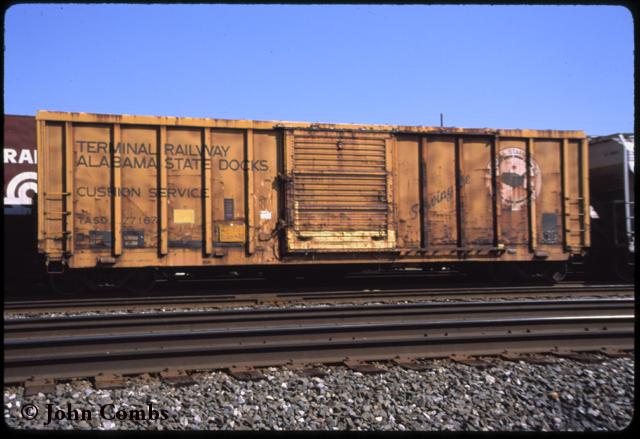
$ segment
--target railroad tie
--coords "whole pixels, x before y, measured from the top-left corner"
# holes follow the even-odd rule
[[[598,352],[600,353],[611,358],[616,358],[627,357],[633,354],[631,352],[614,349],[607,348],[603,348]]]
[[[55,381],[51,379],[45,378],[38,378],[32,377],[24,382],[24,396],[28,396],[35,395],[39,393],[55,393],[56,388]]]
[[[322,364],[316,363],[309,364],[307,363],[301,363],[299,364],[293,364],[291,367],[295,369],[302,375],[306,377],[325,377],[328,373],[324,368]]]
[[[236,379],[242,381],[255,381],[265,379],[264,375],[260,372],[252,367],[238,366],[232,366],[231,368],[227,368],[226,371],[227,373]]]
[[[407,369],[417,371],[423,371],[431,368],[432,367],[426,364],[417,363],[415,358],[409,357],[397,357],[392,360],[397,366]]]
[[[475,358],[466,355],[456,354],[449,355],[449,359],[455,362],[459,363],[478,368],[479,369],[484,369],[493,365],[488,362]]]
[[[575,361],[583,363],[600,363],[605,360],[601,357],[594,355],[596,354],[585,352],[563,351],[551,352],[551,354],[558,357],[565,358]]]
[[[195,382],[188,373],[182,370],[172,369],[165,369],[159,374],[162,380],[170,383],[175,386],[183,386],[195,384]]]
[[[346,360],[342,363],[350,369],[356,372],[359,372],[365,374],[373,374],[386,373],[386,370],[375,366],[362,361],[354,360]]]
[[[95,387],[98,389],[114,389],[127,387],[123,376],[119,374],[111,373],[100,373],[97,375],[95,375],[94,379]]]
[[[327,375],[327,374],[326,370],[324,370],[318,367],[310,367],[308,368],[304,368],[301,372],[303,376],[308,377],[323,377]]]
[[[529,355],[525,354],[510,352],[506,352],[500,355],[503,360],[515,362],[521,361],[533,364],[540,365],[548,365],[555,364],[557,361],[547,356],[532,354]]]

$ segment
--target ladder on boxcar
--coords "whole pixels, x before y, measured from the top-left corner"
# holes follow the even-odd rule
[[[71,223],[67,219],[72,213],[66,205],[66,197],[70,196],[70,192],[46,192],[43,194],[46,207],[46,201],[60,202],[61,206],[60,210],[53,211],[43,210],[43,221],[60,221],[61,225],[58,231],[51,233],[52,227],[45,227],[43,233],[43,237],[45,241],[45,250],[51,259],[62,258],[63,256],[72,254],[69,245],[69,239],[72,232],[69,228]],[[50,244],[60,244],[52,247]]]
[[[565,242],[565,246],[568,251],[578,250],[587,243],[586,234],[590,232],[585,228],[585,216],[587,214],[585,207],[585,201],[584,197],[569,197],[565,196],[565,229],[566,233]]]

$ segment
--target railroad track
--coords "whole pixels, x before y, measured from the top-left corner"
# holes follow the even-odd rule
[[[295,304],[342,304],[346,303],[389,302],[436,300],[451,300],[529,298],[556,298],[574,295],[593,296],[633,296],[634,285],[588,285],[574,283],[549,286],[477,287],[390,289],[360,289],[337,291],[251,292],[232,294],[164,295],[158,295],[139,297],[97,297],[78,299],[4,301],[5,313],[85,312],[134,311],[160,309],[249,307],[268,305]]]
[[[106,373],[131,374],[179,369],[186,370],[266,366],[286,364],[304,364],[442,357],[453,355],[493,355],[507,352],[590,351],[605,349],[622,350],[633,349],[634,331],[634,298],[527,300],[496,302],[435,303],[233,310],[17,319],[4,320],[5,383],[45,378],[66,378],[95,376]]]

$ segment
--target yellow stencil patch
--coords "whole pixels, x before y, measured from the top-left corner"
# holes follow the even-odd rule
[[[173,222],[177,224],[191,224],[195,223],[195,211],[192,209],[174,209]]]
[[[245,225],[218,225],[218,234],[219,242],[245,242]]]

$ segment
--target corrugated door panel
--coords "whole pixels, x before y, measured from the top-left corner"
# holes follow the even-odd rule
[[[111,200],[113,193],[111,174],[112,159],[110,151],[111,137],[111,126],[87,125],[75,125],[73,129],[74,141],[74,161],[75,165],[74,174],[74,244],[75,250],[103,256],[110,254],[112,249]]]
[[[39,198],[43,199],[41,203],[44,233],[44,249],[52,257],[61,257],[64,251],[64,207],[63,182],[62,178],[64,171],[63,158],[64,132],[64,126],[59,124],[46,123],[43,135],[44,145],[44,150],[38,159],[43,162],[41,167],[44,171],[44,176],[39,176]]]
[[[455,177],[455,153],[456,137],[428,137],[423,153],[425,187],[423,191],[424,197],[423,205],[425,226],[424,231],[425,235],[424,240],[427,248],[436,250],[440,248],[455,248],[457,244]]]
[[[556,140],[543,140],[539,139],[534,142],[532,158],[532,175],[533,195],[536,206],[535,210],[536,214],[535,222],[536,230],[536,244],[541,251],[550,251],[555,250],[562,246],[562,206],[561,155],[561,142]]]
[[[568,149],[566,154],[567,160],[567,164],[566,169],[568,173],[567,180],[568,184],[566,196],[568,198],[566,201],[567,208],[566,217],[566,245],[574,250],[579,249],[582,241],[582,231],[583,227],[582,210],[582,199],[580,191],[580,168],[581,164],[580,149],[581,143],[574,141],[567,141],[567,147]]]
[[[493,213],[491,191],[491,141],[465,138],[462,148],[461,155],[460,185],[462,210],[463,246],[467,247],[482,246],[492,247],[493,241]]]
[[[144,248],[156,248],[158,244],[158,221],[157,212],[158,194],[157,181],[158,177],[157,166],[157,129],[153,127],[128,127],[124,124],[121,128],[121,141],[113,147],[119,150],[121,174],[121,224],[122,246],[123,252]]]
[[[496,177],[499,197],[501,240],[507,245],[512,244],[516,245],[528,243],[528,197],[526,153],[526,141],[521,139],[499,139],[498,162]]]
[[[168,247],[173,248],[200,249],[202,245],[202,233],[201,196],[202,192],[201,177],[201,159],[202,129],[186,129],[168,128],[166,142],[164,146],[165,154],[165,164],[167,171]]]
[[[293,217],[288,241],[290,249],[349,251],[361,249],[388,249],[395,246],[395,235],[390,233],[390,197],[388,189],[388,179],[389,153],[387,143],[389,136],[353,133],[313,133],[296,131],[293,135],[293,160],[290,196]]]

